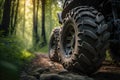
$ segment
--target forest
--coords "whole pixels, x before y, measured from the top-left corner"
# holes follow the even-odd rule
[[[61,11],[62,9],[62,0],[0,0],[0,78],[1,76],[3,77],[2,80],[20,80],[18,79],[21,68],[28,62],[34,57],[34,53],[37,52],[47,53],[48,51],[48,45],[51,32],[54,27],[60,26],[59,21],[58,23],[57,13]]]
[[[103,13],[108,7],[107,4],[100,4],[99,7],[96,3],[100,0],[92,2],[88,0],[84,1],[86,6],[82,6],[80,4],[83,0],[69,0],[0,0],[0,80],[120,80],[120,67],[119,48],[118,43],[112,44],[112,39],[108,40],[113,37],[114,37],[114,32],[112,33],[112,37],[110,32],[108,28],[111,30],[115,31],[117,24],[113,25],[112,15],[114,13],[111,13],[104,18],[104,16],[101,11],[103,9]],[[62,11],[62,20],[60,20],[57,18],[61,16],[57,14]],[[112,0],[103,0],[103,2],[107,3]],[[96,4],[100,9],[94,8]],[[113,26],[108,27],[112,21]],[[90,2],[89,6],[85,3],[89,3]],[[114,26],[115,30],[111,27]],[[117,53],[114,56],[113,53]],[[94,4],[95,5],[91,5],[91,3]],[[103,8],[107,8],[104,10]],[[106,22],[110,20],[110,22]],[[55,27],[60,27],[58,28]]]

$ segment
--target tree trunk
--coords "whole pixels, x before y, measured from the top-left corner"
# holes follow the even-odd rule
[[[38,17],[39,5],[39,0],[37,0],[37,4],[36,15],[36,43],[40,42],[39,41],[38,30]]]
[[[42,1],[42,34],[41,35],[43,39],[42,46],[43,46],[47,43],[46,39],[45,26],[45,2],[47,1],[43,0]]]
[[[2,24],[0,28],[0,29],[4,31],[3,34],[4,36],[8,36],[9,32],[9,28],[10,18],[10,10],[11,4],[11,0],[5,0],[4,7],[3,16],[2,20]]]
[[[24,31],[26,24],[25,26],[26,20],[25,22],[26,14],[26,0],[24,0],[24,11],[23,22],[22,33],[23,31],[22,35],[23,33],[23,39],[24,37],[25,29]]]
[[[33,0],[33,44],[34,46],[37,45],[38,41],[39,42],[38,29],[38,12],[39,4],[39,0]],[[36,5],[37,2],[37,7]]]
[[[50,13],[49,17],[50,21],[50,34],[52,30],[52,0],[50,0]]]
[[[0,3],[0,7],[1,7],[4,1],[5,0],[2,0]]]
[[[0,26],[1,28],[1,24],[3,12],[3,8],[4,0],[1,0],[0,3]]]
[[[15,7],[15,0],[11,0],[13,1],[10,3],[12,3],[11,8],[12,6],[11,11],[11,15],[10,26],[11,30],[10,28],[11,34],[12,34],[13,29],[12,31],[14,20],[14,15],[15,11],[14,13]]]
[[[15,14],[14,23],[12,31],[12,34],[17,31],[15,29],[17,22],[17,18],[19,5],[19,0],[17,0],[16,13]]]

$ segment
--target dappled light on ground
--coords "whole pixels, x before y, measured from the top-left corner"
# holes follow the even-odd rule
[[[36,65],[38,67],[47,68],[51,70],[51,72],[60,71],[62,71],[64,69],[62,65],[56,62],[53,62],[49,59],[47,54],[37,54],[35,59],[33,61],[33,65]]]

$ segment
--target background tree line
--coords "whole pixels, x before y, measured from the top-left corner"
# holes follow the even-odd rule
[[[47,52],[48,50],[48,45],[49,39],[51,32],[54,27],[60,26],[58,22],[57,15],[58,12],[61,11],[62,7],[61,9],[62,1],[60,0],[0,0],[0,70],[1,68],[0,72],[3,74],[0,74],[0,77],[4,80],[17,80],[19,79],[15,79],[19,76],[18,73],[19,73],[21,68],[24,66],[25,62],[27,62],[31,60],[34,56],[33,52],[40,51]],[[8,79],[4,79],[7,78],[8,76]],[[3,78],[1,77],[2,75],[3,77]]]
[[[22,38],[27,39],[23,41],[27,41],[28,45],[27,43],[26,46],[33,45],[33,46],[39,43],[40,47],[42,47],[47,44],[48,40],[48,37],[51,32],[53,27],[58,26],[59,26],[57,18],[57,11],[58,13],[61,9],[60,4],[58,3],[63,2],[60,0],[0,0],[0,31],[2,31],[2,36],[15,35],[20,36]]]

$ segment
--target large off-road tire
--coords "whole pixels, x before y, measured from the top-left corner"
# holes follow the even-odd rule
[[[57,62],[59,61],[58,53],[59,45],[58,47],[59,38],[59,34],[60,28],[55,28],[52,32],[50,39],[49,46],[49,53],[48,53],[50,60]]]
[[[93,73],[99,69],[103,60],[105,59],[105,54],[108,42],[107,40],[109,39],[110,34],[107,30],[108,27],[106,23],[105,24],[104,16],[99,12],[93,8],[91,7],[84,6],[80,6],[71,10],[66,16],[63,21],[64,21],[63,29],[62,30],[60,34],[60,50],[61,56],[60,54],[61,59],[62,60],[60,60],[65,69],[66,69],[69,71],[77,72],[80,73],[89,75],[89,74]]]

